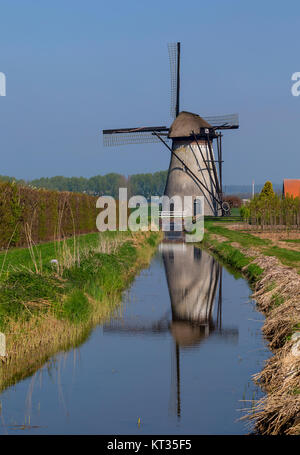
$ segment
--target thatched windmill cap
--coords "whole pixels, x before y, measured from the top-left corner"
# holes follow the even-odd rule
[[[196,114],[184,111],[181,111],[178,115],[170,127],[168,136],[171,138],[182,137],[188,137],[192,136],[194,131],[196,135],[200,133],[201,128],[212,128],[212,126],[200,116]]]

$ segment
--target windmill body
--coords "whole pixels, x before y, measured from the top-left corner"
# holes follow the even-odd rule
[[[214,177],[211,178],[208,171],[204,160],[209,160],[208,148],[205,142],[199,144],[204,158],[200,154],[197,144],[191,140],[173,142],[173,149],[176,153],[187,165],[189,169],[193,169],[195,173],[200,171],[203,182],[207,187],[203,188],[190,174],[186,167],[173,155],[171,157],[169,168],[165,193],[170,199],[177,194],[183,198],[191,195],[194,201],[200,196],[204,196],[204,208],[203,212],[205,216],[218,216],[222,214],[220,206],[216,203],[217,193],[213,183]]]
[[[165,190],[165,194],[170,198],[176,195],[181,196],[182,200],[186,196],[192,196],[194,201],[201,195],[204,199],[204,215],[218,216],[222,213],[218,198],[220,195],[220,184],[218,175],[215,166],[215,160],[212,143],[214,137],[216,137],[211,125],[198,115],[186,112],[181,112],[176,118],[170,128],[168,137],[172,139],[172,151],[168,174]],[[199,181],[193,176],[198,176]]]

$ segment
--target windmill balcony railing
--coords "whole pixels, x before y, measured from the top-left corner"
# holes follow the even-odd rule
[[[183,218],[188,216],[187,212],[185,211],[171,211],[163,210],[159,212],[159,217],[162,218]]]
[[[178,217],[187,218],[185,217],[197,218],[202,215],[201,214],[201,213],[202,212],[191,215],[188,211],[178,211],[170,210],[172,211],[162,210],[163,211],[159,211],[159,217]]]

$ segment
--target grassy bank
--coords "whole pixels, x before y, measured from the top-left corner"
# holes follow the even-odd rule
[[[148,264],[160,238],[160,233],[140,233],[119,233],[92,234],[60,242],[44,244],[26,249],[12,250],[0,257],[2,261],[2,270],[0,284],[0,331],[6,335],[7,355],[2,361],[0,369],[0,390],[30,375],[51,356],[60,350],[64,350],[81,343],[88,337],[92,328],[110,316],[121,300],[122,292],[129,284],[139,270]]]
[[[206,221],[205,234],[202,244],[224,262],[245,275],[254,291],[253,295],[259,309],[265,316],[265,322],[262,330],[274,355],[266,363],[263,370],[253,378],[266,390],[266,397],[256,403],[255,408],[250,410],[248,418],[254,419],[257,431],[263,434],[300,434],[300,275],[300,257],[299,244],[296,240],[294,249],[284,248],[280,245],[290,245],[290,239],[278,238],[271,235],[266,236],[258,232],[247,232],[243,224],[229,219],[220,221],[211,219]]]
[[[222,220],[222,225],[220,226],[211,220],[205,223],[205,233],[202,245],[216,254],[224,263],[229,265],[234,269],[238,271],[243,272],[251,283],[255,283],[264,271],[253,262],[254,257],[244,254],[239,247],[241,246],[249,250],[250,246],[255,246],[264,244],[264,241],[248,234],[232,231],[225,227],[223,223],[231,221],[230,220]]]

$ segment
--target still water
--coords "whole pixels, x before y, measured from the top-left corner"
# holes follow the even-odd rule
[[[6,390],[1,396],[0,434],[244,434],[252,431],[248,424],[238,419],[244,415],[243,409],[250,408],[253,402],[262,396],[260,389],[252,383],[251,376],[262,369],[264,361],[270,354],[261,335],[263,316],[255,310],[255,306],[249,297],[251,292],[245,280],[237,279],[219,264],[212,256],[190,244],[161,244],[149,268],[137,276],[130,289],[124,294],[123,303],[111,321],[94,329],[89,338],[81,347],[56,356],[31,377]]]

